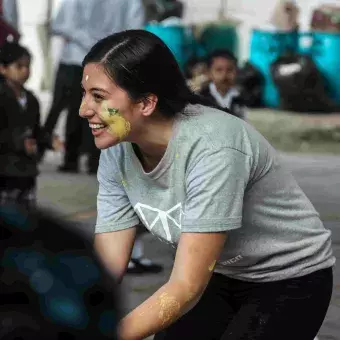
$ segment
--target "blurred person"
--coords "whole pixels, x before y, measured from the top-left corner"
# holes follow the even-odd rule
[[[188,86],[195,92],[200,92],[202,89],[204,87],[209,83],[207,63],[206,62],[203,58],[196,58],[196,57],[189,60],[186,65],[185,74],[186,80],[187,78]]]
[[[36,196],[36,179],[38,175],[37,158],[39,150],[43,147],[58,150],[62,148],[62,144],[57,137],[49,138],[42,130],[40,124],[40,110],[39,103],[35,95],[24,87],[24,86],[30,75],[31,54],[26,48],[16,43],[6,43],[0,50],[0,72],[2,76],[0,83],[0,204],[4,204],[8,202],[14,202],[22,204],[29,209],[35,206]]]
[[[113,272],[109,272],[102,264],[93,250],[92,242],[71,223],[63,221],[52,212],[39,210],[29,213],[14,205],[0,206],[0,316],[1,323],[0,332],[0,340],[91,340],[95,339],[106,340],[118,340],[117,331],[117,325],[121,313],[115,276]]]
[[[82,95],[80,84],[82,75],[82,60],[95,42],[113,33],[132,28],[141,28],[144,24],[144,10],[141,0],[62,0],[57,14],[52,23],[52,34],[63,37],[65,42],[56,76],[52,104],[44,126],[45,131],[50,134],[53,132],[61,112],[67,108],[67,115],[65,139],[65,150],[64,161],[58,170],[62,172],[78,172],[81,146],[85,145],[89,154],[87,165],[88,174],[96,174],[100,153],[94,144],[88,128],[79,117],[79,111]]]
[[[98,42],[85,58],[82,82],[84,94],[80,115],[88,121],[97,147],[102,150],[98,172],[97,222],[95,229],[95,248],[106,266],[116,269],[118,281],[122,280],[129,260],[134,240],[140,224],[176,251],[171,274],[161,287],[119,322],[119,339],[130,340],[143,339],[155,333],[155,340],[197,339],[254,340],[310,340],[315,337],[325,318],[331,299],[333,287],[333,267],[336,260],[332,248],[331,231],[324,226],[318,213],[276,151],[264,137],[249,124],[238,118],[210,106],[211,101],[192,92],[189,88],[174,56],[162,40],[152,33],[141,30],[131,30],[112,35]]]
[[[237,64],[237,59],[232,53],[227,50],[217,50],[208,57],[208,63],[207,61],[210,83],[200,90],[199,94],[210,99],[217,105],[224,109],[227,108],[231,113],[240,118],[246,119],[246,108],[242,99],[239,91],[236,87],[236,77],[238,69]]]

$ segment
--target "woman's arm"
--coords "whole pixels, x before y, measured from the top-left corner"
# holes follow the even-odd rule
[[[95,241],[94,246],[97,253],[99,257],[105,266],[117,279],[119,283],[121,282],[125,273],[131,254],[136,234],[136,227],[131,228],[118,231],[99,234],[95,235]]]
[[[166,328],[188,311],[197,303],[204,291],[211,277],[215,263],[219,259],[229,231],[242,226],[243,203],[244,193],[249,179],[252,162],[252,157],[240,151],[229,148],[216,146],[212,143],[210,147],[203,146],[203,150],[196,155],[195,159],[188,167],[188,173],[186,181],[186,193],[185,208],[181,221],[181,235],[177,250],[174,267],[169,281],[159,290],[122,320],[120,330],[121,340],[139,340]]]
[[[99,256],[106,267],[115,274],[119,281],[121,281],[126,269],[131,253],[135,238],[137,227],[140,223],[139,219],[134,210],[126,193],[122,183],[121,170],[118,166],[117,157],[114,150],[107,149],[101,152],[97,176],[98,177],[99,187],[97,198],[97,218],[95,230],[95,248]]]
[[[219,257],[226,240],[226,232],[215,233],[182,233],[178,247],[175,261],[171,276],[168,282],[164,285],[148,299],[129,314],[121,321],[120,328],[120,340],[139,340],[156,333],[167,327],[173,323],[196,305],[203,293],[211,277],[216,261]]]

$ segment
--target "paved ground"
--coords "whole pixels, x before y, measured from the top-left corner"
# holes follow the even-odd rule
[[[331,229],[333,233],[333,244],[336,257],[340,261],[340,212],[339,208],[340,194],[340,157],[324,156],[284,155],[284,159],[293,171],[300,184],[320,212],[327,228]],[[42,174],[39,181],[39,203],[44,206],[53,208],[79,222],[79,227],[83,228],[85,232],[92,233],[95,220],[95,198],[97,187],[96,178],[85,174],[79,175],[63,175],[55,173],[54,167],[61,160],[48,154],[47,163],[42,166]],[[168,277],[172,263],[170,250],[150,235],[145,235],[145,242],[147,255],[165,265],[165,270],[163,274],[144,276],[128,276],[124,281],[123,288],[126,294],[125,308],[129,310],[145,299],[161,285]],[[328,314],[319,335],[319,340],[340,340],[340,270],[338,265],[334,272],[334,293]]]

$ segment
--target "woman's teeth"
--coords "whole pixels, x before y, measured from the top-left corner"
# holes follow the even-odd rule
[[[103,124],[89,124],[89,127],[92,129],[98,129],[105,128],[105,125]]]

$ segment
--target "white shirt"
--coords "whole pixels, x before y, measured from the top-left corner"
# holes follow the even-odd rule
[[[209,85],[210,94],[214,97],[218,105],[219,105],[223,108],[227,108],[235,113],[236,115],[245,120],[247,115],[246,112],[246,107],[242,105],[235,105],[234,100],[239,97],[240,97],[240,93],[238,89],[234,88],[231,88],[223,97],[218,91],[214,83],[211,82]]]
[[[114,33],[124,30],[142,28],[144,24],[144,8],[141,0],[62,0],[57,14],[52,23],[52,31],[54,35],[60,35],[66,39],[61,56],[60,62],[64,64],[75,65],[81,65],[84,58],[94,44],[99,40]]]
[[[210,83],[209,86],[210,92],[217,102],[221,107],[226,107],[230,109],[233,98],[234,98],[240,95],[239,91],[237,89],[233,88],[231,88],[223,97],[218,91],[214,83]]]
[[[2,3],[3,17],[6,21],[8,23],[14,28],[17,30],[18,30],[18,18],[17,1],[15,0],[2,0]]]

